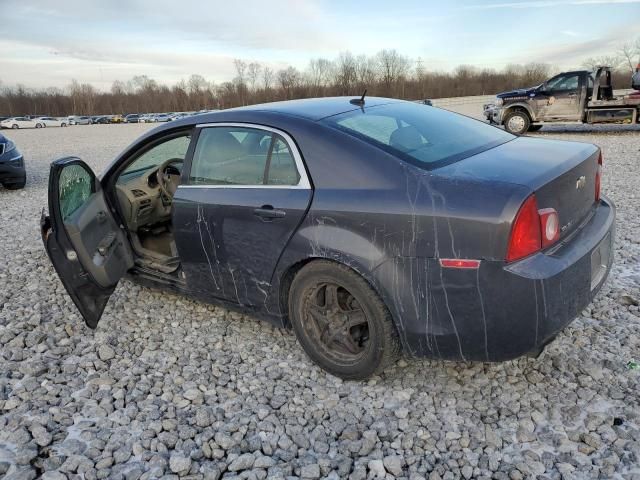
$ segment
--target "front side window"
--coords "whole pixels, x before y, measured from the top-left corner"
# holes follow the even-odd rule
[[[63,222],[67,219],[85,203],[93,192],[93,175],[86,170],[83,166],[76,164],[72,164],[64,167],[60,173],[58,183],[59,188],[58,194],[60,210]]]
[[[300,179],[295,163],[294,157],[286,141],[279,135],[274,132],[247,127],[232,127],[222,126],[202,129],[192,160],[190,180],[193,185],[239,185],[248,186],[271,185],[297,185]]]
[[[555,92],[562,91],[572,91],[578,89],[579,81],[579,74],[574,74],[572,75],[562,75],[556,78],[551,80],[547,85],[546,90]]]
[[[409,102],[389,104],[354,110],[326,118],[322,122],[376,146],[408,162],[424,168],[435,168],[476,154],[512,140],[516,137],[502,130],[473,119],[437,108]]]

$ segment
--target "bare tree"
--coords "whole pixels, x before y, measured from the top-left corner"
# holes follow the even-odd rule
[[[247,75],[250,87],[250,91],[255,92],[256,88],[257,81],[260,75],[262,67],[259,63],[255,62],[251,62],[247,68]]]
[[[355,61],[355,68],[357,88],[358,92],[373,88],[377,81],[376,62],[374,58],[368,57],[365,55],[359,55]]]
[[[308,75],[309,85],[312,89],[313,95],[320,95],[323,91],[325,87],[329,84],[331,75],[332,65],[329,60],[322,58],[319,58],[310,60],[308,71]]]
[[[245,97],[246,99],[246,77],[247,63],[239,59],[234,59],[234,65],[236,69],[237,75],[234,81],[240,102],[241,106],[246,104]]]
[[[385,88],[385,93],[393,95],[397,84],[406,74],[408,72],[410,63],[407,57],[405,57],[400,54],[394,49],[389,50],[385,49],[377,53],[378,67],[380,71],[381,79]]]
[[[356,60],[351,52],[346,51],[340,53],[336,61],[334,72],[334,80],[339,94],[343,95],[354,94],[353,90],[357,79]]]
[[[603,55],[596,57],[590,57],[585,60],[582,65],[587,68],[592,70],[599,66],[608,66],[616,69],[620,66],[621,62],[621,58],[617,55]]]
[[[624,67],[628,69],[632,75],[635,70],[635,59],[637,58],[638,52],[637,46],[630,42],[628,42],[621,45],[618,50],[618,55],[621,59],[621,63]],[[640,42],[640,39],[637,41]]]
[[[263,68],[262,75],[263,89],[264,87],[265,92],[268,92],[271,88],[273,81],[274,74],[273,70],[269,67],[268,66],[264,66]]]

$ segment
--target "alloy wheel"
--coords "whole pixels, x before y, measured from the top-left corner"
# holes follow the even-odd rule
[[[351,363],[357,361],[363,354],[367,348],[369,337],[369,324],[364,311],[354,297],[343,287],[334,283],[320,283],[308,291],[304,303],[304,310],[306,314],[305,330],[315,341],[324,355],[330,360],[345,363]]]

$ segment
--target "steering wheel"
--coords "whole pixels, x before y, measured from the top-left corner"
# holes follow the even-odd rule
[[[177,158],[171,158],[162,163],[158,168],[156,175],[157,182],[160,188],[162,195],[171,201],[173,197],[178,186],[175,183],[171,182],[165,170],[171,165],[176,164],[183,163],[185,159]]]

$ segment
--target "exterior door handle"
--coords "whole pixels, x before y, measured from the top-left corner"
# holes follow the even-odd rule
[[[254,209],[254,215],[255,215],[264,219],[282,218],[286,216],[286,211],[274,209],[274,207],[270,205],[263,205],[262,207]]]

